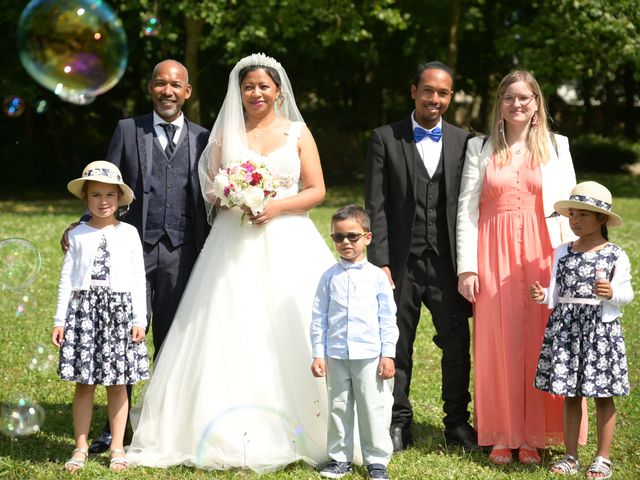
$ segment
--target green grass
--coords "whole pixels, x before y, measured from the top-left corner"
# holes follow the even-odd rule
[[[57,292],[58,275],[62,258],[58,241],[63,229],[81,213],[82,207],[78,201],[0,202],[0,238],[21,237],[32,241],[42,254],[42,270],[37,280],[27,291],[36,304],[29,305],[19,317],[15,316],[18,297],[10,292],[0,292],[0,401],[19,393],[30,396],[44,408],[47,415],[39,433],[13,440],[0,435],[0,478],[27,480],[64,478],[63,465],[73,447],[71,408],[73,385],[59,380],[53,369],[46,372],[34,372],[26,368],[38,343],[48,345]],[[561,446],[545,450],[543,466],[523,466],[517,463],[501,468],[490,465],[485,455],[464,453],[458,449],[447,450],[443,441],[441,418],[439,352],[430,339],[435,334],[428,315],[424,312],[416,344],[412,398],[415,411],[415,447],[393,457],[389,471],[393,479],[536,479],[553,478],[546,470],[549,460],[562,454]],[[627,346],[632,394],[617,401],[618,425],[612,453],[615,469],[614,478],[625,479],[640,478],[640,394],[637,387],[640,379],[640,302],[636,301],[625,309],[623,323]],[[610,232],[613,241],[623,246],[631,258],[635,289],[640,292],[640,181],[638,177],[620,176],[600,177],[602,182],[610,186],[616,198],[615,209],[625,220],[625,227]],[[79,477],[89,479],[199,479],[203,478],[252,479],[259,476],[246,471],[209,472],[188,468],[155,469],[136,468],[117,475],[109,472],[107,456],[92,456]],[[339,206],[352,201],[362,202],[360,187],[331,189],[324,205],[314,210],[311,215],[323,234],[328,234],[330,214]],[[261,475],[265,479],[299,479],[320,478],[311,468],[303,464],[295,464],[278,473]],[[97,390],[94,426],[102,426],[106,417],[106,399],[103,388]],[[595,420],[591,420],[588,445],[580,450],[582,462],[588,464],[595,452]],[[363,469],[358,468],[347,480],[366,477]],[[593,405],[590,401],[590,414],[593,419]]]

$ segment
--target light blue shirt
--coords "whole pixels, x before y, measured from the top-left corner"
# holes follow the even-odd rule
[[[378,357],[386,357],[395,358],[396,344],[399,334],[396,322],[396,307],[390,282],[384,272],[364,259],[362,262],[352,263],[341,260],[323,274],[319,283],[314,302],[310,330],[313,358],[329,357],[339,359],[370,359]]]

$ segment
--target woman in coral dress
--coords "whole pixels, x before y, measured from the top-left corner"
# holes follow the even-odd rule
[[[500,464],[512,462],[512,449],[518,449],[518,458],[523,463],[540,463],[537,448],[562,441],[562,398],[538,391],[534,386],[536,367],[549,310],[529,299],[528,286],[540,278],[547,278],[551,270],[554,247],[567,240],[572,235],[565,218],[554,215],[553,202],[567,197],[575,183],[575,175],[566,137],[549,134],[544,99],[536,81],[529,72],[516,71],[506,76],[499,86],[490,122],[490,135],[486,138],[478,137],[469,141],[463,173],[458,208],[457,243],[459,290],[474,306],[474,357],[475,421],[479,445],[492,446],[491,461]]]

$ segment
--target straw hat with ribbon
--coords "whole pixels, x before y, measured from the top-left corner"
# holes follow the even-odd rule
[[[123,182],[121,172],[113,163],[105,161],[94,161],[87,165],[83,171],[81,178],[74,179],[68,183],[67,187],[70,192],[78,198],[83,199],[82,191],[84,183],[88,180],[105,183],[118,185],[121,191],[119,202],[119,206],[129,205],[134,199],[134,194],[130,187]]]
[[[571,192],[569,200],[565,200],[559,201],[554,204],[554,209],[560,214],[564,216],[569,216],[569,209],[575,209],[586,210],[601,213],[608,216],[607,226],[615,227],[623,224],[622,218],[618,215],[612,212],[612,197],[610,191],[602,185],[593,181],[586,181],[576,185]]]

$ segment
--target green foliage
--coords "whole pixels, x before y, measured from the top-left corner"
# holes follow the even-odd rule
[[[593,134],[586,134],[571,141],[571,151],[575,169],[583,171],[606,172],[619,172],[625,168],[640,161],[640,144],[634,144],[622,138],[614,138],[601,136]]]
[[[30,289],[38,302],[37,308],[20,318],[14,317],[15,301],[5,292],[0,292],[0,368],[1,376],[0,401],[17,392],[29,394],[46,409],[47,417],[40,433],[12,441],[0,435],[0,478],[14,480],[45,480],[66,478],[61,468],[74,446],[70,404],[74,385],[59,380],[53,372],[33,372],[25,368],[34,344],[48,342],[56,300],[56,287],[62,258],[58,242],[62,230],[81,213],[82,204],[76,200],[63,201],[0,202],[0,238],[22,236],[29,239],[40,249],[43,259],[42,273]],[[552,478],[547,472],[548,464],[563,454],[560,446],[544,449],[542,466],[525,466],[517,463],[504,467],[492,466],[484,454],[467,454],[457,449],[446,449],[442,433],[442,407],[440,387],[440,352],[430,339],[436,334],[426,311],[422,317],[416,338],[411,396],[415,411],[414,447],[393,457],[389,470],[391,478],[404,480],[443,479],[502,480],[538,480]],[[640,478],[640,457],[637,440],[640,436],[640,333],[640,302],[636,301],[624,309],[623,325],[627,350],[632,391],[630,396],[617,399],[617,426],[612,453],[616,479]],[[305,480],[319,478],[313,469],[303,464],[291,465],[283,471],[259,476],[245,471],[208,472],[185,467],[176,467],[167,469],[137,468],[116,475],[109,473],[107,455],[92,455],[79,478],[93,479],[116,478],[125,480],[224,479]],[[625,224],[621,229],[610,229],[611,240],[622,246],[630,257],[635,291],[640,291],[640,217],[639,178],[621,175],[608,175],[588,178],[601,181],[612,190],[616,212],[624,218]],[[311,211],[311,217],[325,238],[329,240],[330,215],[346,203],[363,203],[361,185],[336,188],[330,185],[328,198],[324,205]],[[580,458],[583,464],[582,475],[595,452],[595,422],[593,402],[589,402],[590,432],[588,445],[580,448]],[[96,394],[93,426],[99,428],[106,419],[106,395],[101,387]],[[351,480],[366,478],[365,470],[358,466],[355,473],[345,478]],[[141,388],[134,388],[134,398],[138,398]]]
[[[149,112],[151,106],[145,86],[155,63],[170,56],[188,64],[195,93],[187,105],[189,116],[205,126],[212,126],[225,94],[230,68],[240,57],[260,50],[279,59],[288,71],[301,110],[317,142],[328,179],[351,179],[361,173],[368,133],[377,126],[401,119],[414,108],[408,90],[416,66],[423,61],[437,59],[455,62],[455,88],[475,97],[469,114],[457,118],[454,122],[482,131],[495,87],[503,75],[516,68],[533,70],[550,102],[550,109],[560,131],[623,135],[634,140],[638,135],[638,108],[633,104],[640,85],[640,0],[532,0],[451,0],[331,0],[176,0],[170,3],[153,0],[107,0],[122,20],[129,44],[129,64],[119,84],[86,107],[68,104],[35,83],[21,66],[16,49],[16,28],[19,15],[28,1],[0,0],[2,36],[0,44],[4,53],[3,74],[0,78],[0,96],[21,95],[29,106],[20,118],[0,117],[0,176],[4,197],[59,191],[88,161],[103,158],[117,119]],[[554,93],[565,83],[576,88],[581,106],[568,108]],[[161,20],[157,35],[149,37],[142,35],[143,17],[154,13]],[[38,116],[32,107],[37,97],[49,100],[49,112]],[[452,105],[447,119],[454,120],[456,105]],[[29,188],[22,187],[24,177],[29,179]]]

